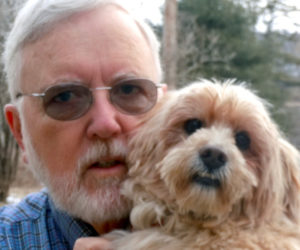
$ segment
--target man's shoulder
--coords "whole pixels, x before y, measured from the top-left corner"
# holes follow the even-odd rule
[[[12,205],[8,205],[0,208],[0,249],[36,249],[40,245],[41,239],[46,239],[46,241],[50,241],[47,238],[47,214],[49,210],[48,199],[48,195],[45,191],[41,191],[36,193],[31,194],[26,197],[17,204]],[[41,243],[45,245],[44,249],[51,249],[43,242]]]
[[[0,249],[68,249],[68,244],[61,233],[57,228],[49,201],[49,196],[46,190],[44,190],[29,195],[16,205],[8,205],[0,208]]]
[[[0,208],[0,228],[6,226],[4,225],[9,225],[22,222],[29,221],[37,220],[39,218],[44,214],[48,207],[48,195],[46,191],[42,189],[42,191],[35,193],[30,194],[18,203],[19,204],[7,205]]]

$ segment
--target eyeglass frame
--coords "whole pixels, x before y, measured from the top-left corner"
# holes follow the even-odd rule
[[[125,79],[117,82],[115,85],[111,86],[106,86],[91,88],[88,87],[84,84],[75,81],[73,82],[67,82],[50,86],[46,88],[43,92],[37,93],[17,93],[16,96],[17,99],[24,96],[29,96],[38,97],[42,98],[46,96],[46,92],[50,89],[57,86],[68,86],[66,85],[75,86],[79,86],[84,88],[89,91],[92,97],[90,101],[89,105],[85,112],[81,113],[81,114],[70,119],[58,119],[53,117],[47,113],[44,101],[43,102],[43,107],[46,114],[50,117],[56,120],[60,120],[65,121],[74,120],[78,119],[85,114],[86,114],[92,105],[94,101],[94,98],[92,94],[95,91],[102,90],[106,90],[111,91],[115,86],[119,85],[124,82],[132,80],[139,80],[146,81],[152,84],[157,88],[161,88],[166,85],[164,84],[166,83],[156,83],[148,79],[144,78],[135,78],[131,79]],[[156,103],[156,100],[153,104],[150,108],[144,112],[138,114],[134,114],[129,112],[127,112],[120,107],[120,106],[116,104],[112,101],[111,94],[109,94],[110,98],[109,98],[112,105],[119,111],[124,114],[131,115],[137,115],[145,113],[152,109],[153,107]],[[157,100],[157,92],[156,94],[156,98]]]

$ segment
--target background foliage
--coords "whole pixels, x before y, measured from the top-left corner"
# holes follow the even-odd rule
[[[288,118],[281,108],[287,97],[285,85],[290,84],[300,84],[300,78],[293,78],[288,69],[294,68],[300,70],[300,51],[289,53],[286,45],[299,42],[299,36],[292,34],[279,32],[272,29],[273,19],[273,13],[280,11],[283,15],[295,7],[283,5],[283,1],[269,0],[262,8],[259,4],[260,1],[236,0],[180,0],[178,4],[178,15],[177,19],[178,35],[177,40],[178,44],[177,55],[177,88],[190,82],[202,78],[215,78],[220,79],[235,78],[239,81],[244,81],[250,84],[252,88],[258,91],[259,95],[268,100],[274,105],[273,112],[274,117],[280,124],[286,132],[289,128]],[[270,17],[266,24],[268,30],[264,33],[258,32],[255,27],[259,18],[267,13]],[[158,33],[162,31],[162,27],[156,27]]]
[[[14,180],[16,173],[18,162],[18,148],[14,139],[10,132],[5,120],[4,112],[3,111],[5,104],[9,103],[9,97],[7,91],[7,87],[5,81],[5,77],[3,71],[2,65],[1,63],[0,72],[0,136],[0,202],[5,200],[7,196],[10,184]],[[1,0],[0,3],[0,55],[2,55],[4,41],[7,33],[14,17],[15,11],[21,3],[21,0]]]

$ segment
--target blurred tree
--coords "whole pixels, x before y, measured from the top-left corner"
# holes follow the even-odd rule
[[[0,111],[1,109],[0,118],[0,201],[5,201],[8,194],[10,184],[14,180],[18,163],[18,148],[15,141],[6,124],[4,115],[3,110],[5,104],[9,102],[9,97],[7,91],[7,87],[5,83],[5,78],[2,67],[0,67],[0,91],[1,95],[0,102]],[[0,55],[2,55],[3,47],[2,48],[5,38],[5,36],[13,19],[16,8],[21,4],[21,0],[1,0],[0,5],[0,45],[1,43],[0,51]]]
[[[179,69],[184,76],[179,79],[187,80],[199,77],[223,77],[221,78],[235,77],[241,80],[252,80],[248,74],[252,67],[263,64],[270,60],[260,53],[264,51],[262,42],[257,36],[254,30],[257,18],[254,13],[246,11],[241,5],[236,5],[233,1],[227,0],[182,0],[179,4],[179,32],[180,36],[179,43],[179,50],[182,54],[178,62],[180,65]]]
[[[162,58],[164,69],[165,78],[164,80],[169,86],[169,88],[176,88],[177,76],[176,72],[177,70],[177,32],[177,0],[166,0],[165,2],[164,15],[163,40],[162,44],[163,46],[163,50]]]
[[[269,33],[274,31],[274,24],[276,23],[277,19],[283,16],[287,17],[293,12],[298,12],[299,14],[299,8],[294,4],[290,1],[280,0],[266,0],[262,1],[244,0],[234,0],[234,2],[242,5],[246,7],[246,9],[251,10],[251,11],[256,13],[257,17],[258,15],[262,21],[266,26],[266,33]],[[294,20],[294,24],[299,26],[300,24],[300,23]]]
[[[267,99],[274,104],[275,108],[273,110],[276,119],[285,127],[284,121],[281,117],[280,109],[278,109],[282,104],[286,96],[280,83],[285,73],[283,69],[289,59],[291,63],[291,55],[286,56],[282,49],[289,36],[273,31],[270,23],[267,32],[263,34],[256,31],[255,28],[258,18],[267,11],[270,15],[271,2],[277,6],[273,11],[278,11],[279,4],[283,0],[269,0],[270,5],[264,6],[259,6],[260,1],[240,0],[180,0],[178,6],[178,29],[177,72],[178,86],[182,86],[188,82],[193,81],[200,77],[221,79],[226,78],[233,78],[251,83],[255,89],[259,90],[259,95]]]

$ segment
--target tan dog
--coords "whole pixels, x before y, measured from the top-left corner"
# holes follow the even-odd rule
[[[115,248],[129,250],[140,249],[168,249],[172,250],[193,249],[231,249],[258,249],[283,250],[300,249],[299,219],[300,215],[300,174],[299,156],[297,150],[285,140],[272,120],[262,100],[243,86],[234,85],[230,82],[220,83],[203,80],[180,90],[169,93],[149,116],[132,142],[133,150],[130,156],[129,178],[125,185],[125,194],[133,200],[134,207],[131,214],[131,221],[135,231],[113,242]]]

